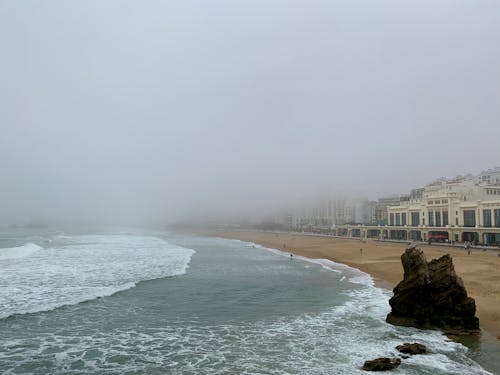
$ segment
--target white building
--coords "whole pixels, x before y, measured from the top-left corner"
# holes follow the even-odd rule
[[[396,235],[404,239],[421,239],[431,241],[470,241],[476,243],[492,244],[500,242],[500,185],[480,185],[473,179],[460,179],[458,180],[444,181],[440,180],[426,186],[420,199],[403,202],[398,206],[388,207],[389,226],[403,229]]]
[[[493,169],[489,169],[480,173],[477,177],[477,183],[480,184],[485,185],[496,184],[500,184],[500,167],[497,167]]]

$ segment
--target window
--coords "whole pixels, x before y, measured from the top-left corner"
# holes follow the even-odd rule
[[[490,227],[492,226],[491,215],[491,211],[490,209],[486,209],[484,210],[483,211],[483,226],[486,227]]]
[[[433,211],[429,211],[428,214],[428,225],[430,226],[434,226],[434,213]]]
[[[436,210],[435,215],[436,226],[439,227],[441,226],[441,212]]]
[[[396,226],[400,226],[401,224],[401,215],[400,213],[396,213]]]
[[[418,226],[419,224],[419,213],[417,212],[411,212],[411,225],[414,226]]]
[[[448,226],[449,224],[448,211],[444,211],[442,212],[443,226]]]
[[[394,213],[390,213],[389,218],[390,218],[389,223],[392,227],[394,224]]]
[[[464,227],[475,227],[476,225],[475,211],[473,210],[465,210],[463,211],[464,223]]]
[[[442,202],[443,204],[447,204],[448,202],[448,200],[447,199],[443,199]]]
[[[500,209],[494,209],[494,219],[495,227],[500,228]]]
[[[403,213],[401,214],[402,226],[405,226],[407,223],[407,218],[406,213]]]

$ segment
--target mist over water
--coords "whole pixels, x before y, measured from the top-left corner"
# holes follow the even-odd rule
[[[395,1],[249,1],[150,1],[141,4],[131,1],[27,1],[5,0],[0,2],[0,82],[0,223],[24,223],[34,220],[80,223],[162,223],[189,217],[223,217],[263,213],[322,191],[356,191],[371,197],[406,192],[441,176],[476,173],[500,161],[499,150],[486,140],[499,139],[500,91],[500,5],[493,1],[413,1],[402,3]]]

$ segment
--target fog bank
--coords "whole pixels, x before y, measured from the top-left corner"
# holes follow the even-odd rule
[[[7,223],[37,219],[53,221],[82,220],[102,222],[153,221],[168,222],[194,216],[254,215],[324,191],[357,192],[373,198],[422,186],[438,177],[477,172],[500,164],[500,3],[496,1],[236,1],[28,1],[0,0],[0,222]]]

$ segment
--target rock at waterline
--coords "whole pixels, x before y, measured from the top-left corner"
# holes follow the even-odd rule
[[[401,359],[397,358],[380,357],[375,359],[366,361],[363,366],[362,369],[366,371],[386,371],[391,370],[398,367],[401,363]]]
[[[404,270],[404,278],[394,289],[394,295],[389,302],[392,308],[386,319],[391,324],[406,326],[412,326],[420,328],[438,328],[450,333],[461,334],[474,334],[479,332],[479,320],[475,316],[476,308],[474,299],[468,297],[461,278],[456,275],[450,255],[445,255],[428,263],[422,251],[415,247],[409,247],[401,257]]]
[[[401,345],[399,345],[395,348],[400,352],[406,354],[416,355],[417,354],[426,354],[428,353],[427,348],[425,345],[417,343],[405,343]]]

